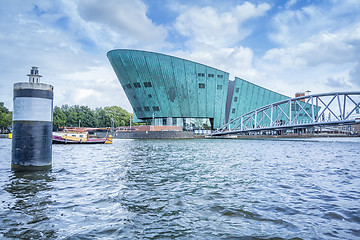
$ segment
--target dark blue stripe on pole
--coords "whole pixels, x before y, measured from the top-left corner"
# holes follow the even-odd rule
[[[16,97],[29,97],[40,98],[53,99],[53,93],[52,91],[36,89],[14,89],[14,93],[13,96],[14,100]]]

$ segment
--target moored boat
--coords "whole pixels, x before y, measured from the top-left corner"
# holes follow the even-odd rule
[[[85,132],[77,132],[69,131],[71,132],[65,131],[61,132],[53,132],[53,135],[52,140],[53,144],[111,144],[112,142],[112,135],[108,135],[107,137],[103,138],[93,138],[89,137],[89,133],[87,131]]]

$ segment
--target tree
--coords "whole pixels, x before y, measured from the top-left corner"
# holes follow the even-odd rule
[[[0,102],[0,132],[2,133],[6,133],[10,132],[12,124],[12,112],[10,111],[5,107],[3,102]]]
[[[79,106],[78,105],[74,105],[76,106],[69,107],[67,115],[67,118],[66,125],[70,127],[77,127],[79,125],[79,121],[78,110]]]
[[[65,114],[59,107],[55,106],[53,113],[53,128],[56,129],[61,127],[65,127],[66,125],[66,116]]]
[[[81,106],[79,110],[79,120],[81,121],[81,125],[89,127],[97,127],[97,122],[95,112],[91,110],[88,106]]]
[[[106,112],[107,116],[111,119],[113,119],[115,126],[129,126],[130,124],[130,116],[132,120],[132,121],[131,125],[134,126],[142,124],[145,124],[143,123],[134,123],[133,120],[133,114],[132,114],[121,108],[117,106],[113,106],[109,107],[105,107],[104,109]]]
[[[63,105],[60,107],[55,106],[53,113],[53,123],[54,129],[61,127],[75,127],[79,126],[79,122],[81,127],[110,127],[113,121],[115,127],[120,126],[130,126],[130,115],[132,118],[132,114],[128,112],[120,107],[116,106],[112,106],[103,108],[99,107],[94,110],[91,109],[87,106],[83,106],[75,105],[73,106]],[[132,125],[140,125],[135,123],[134,123],[132,121]]]
[[[111,125],[111,119],[107,114],[107,113],[104,109],[100,107],[95,109],[95,114],[97,121],[97,126],[100,127],[106,127]]]
[[[105,107],[104,109],[106,113],[107,116],[113,121],[115,126],[129,126],[130,124],[130,116],[132,115],[125,110],[117,106],[112,106],[110,107]]]

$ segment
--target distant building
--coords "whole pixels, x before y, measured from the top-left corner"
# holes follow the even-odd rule
[[[295,98],[300,97],[304,97],[305,96],[305,92],[299,92],[295,94]],[[305,102],[305,99],[300,99],[300,101]]]
[[[231,81],[227,72],[195,62],[159,53],[135,50],[120,49],[108,51],[107,56],[134,110],[134,122],[145,122],[149,125],[156,125],[181,126],[183,130],[214,129],[219,128],[226,122],[261,106],[289,98],[289,97],[264,88],[237,77]]]

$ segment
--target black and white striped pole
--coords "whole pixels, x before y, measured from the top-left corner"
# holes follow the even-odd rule
[[[12,139],[12,169],[16,171],[26,171],[41,170],[51,168],[52,162],[52,133],[53,111],[53,86],[46,84],[40,83],[40,76],[37,67],[32,67],[29,77],[29,82],[14,83],[13,102],[13,120],[12,124],[13,128]]]

